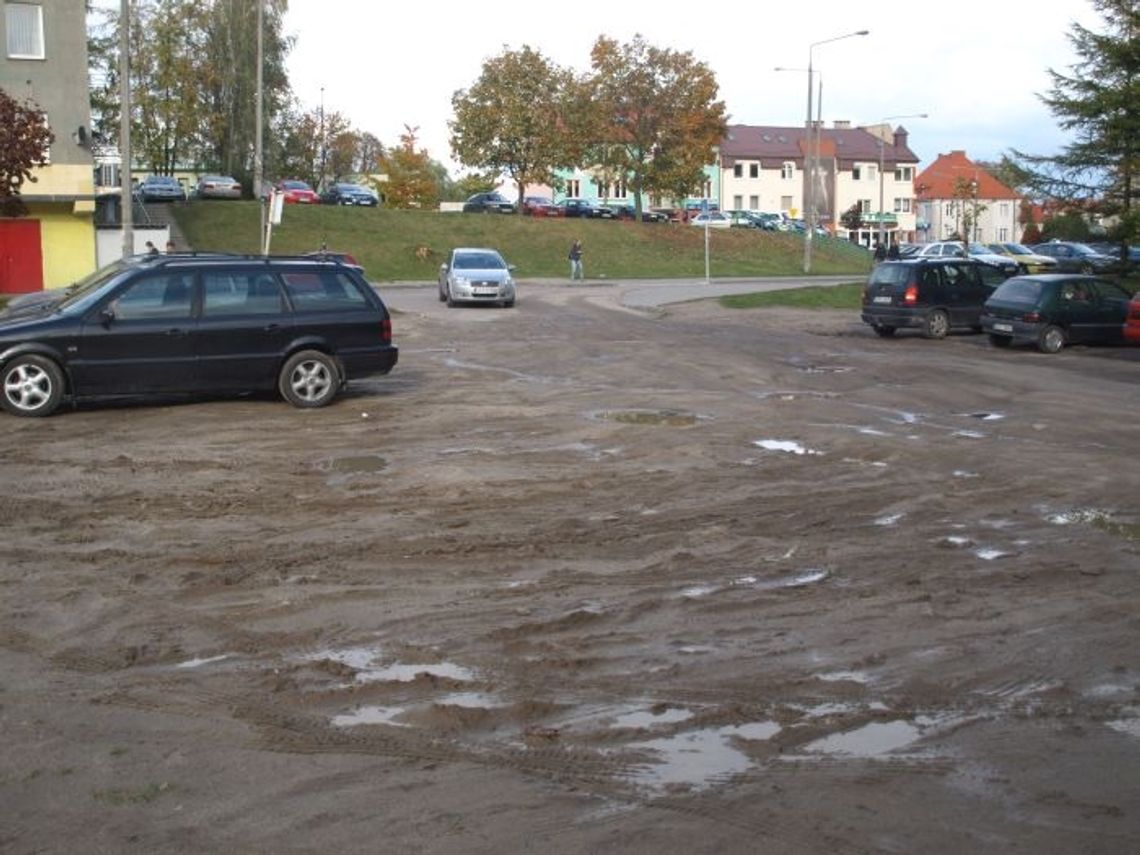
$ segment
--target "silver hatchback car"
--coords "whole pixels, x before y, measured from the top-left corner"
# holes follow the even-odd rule
[[[507,307],[513,306],[516,299],[516,284],[512,275],[515,267],[506,262],[497,250],[486,248],[457,248],[452,251],[448,261],[442,264],[439,271],[439,299],[452,307],[460,303],[492,303]]]

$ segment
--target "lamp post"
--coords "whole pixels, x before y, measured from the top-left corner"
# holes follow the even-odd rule
[[[808,81],[806,127],[808,134],[808,151],[806,156],[809,166],[805,171],[808,184],[806,191],[804,259],[803,266],[804,273],[810,273],[811,265],[812,242],[814,229],[814,216],[815,196],[814,191],[816,163],[818,152],[812,152],[812,115],[813,53],[814,47],[856,36],[866,36],[870,30],[861,30],[814,42],[809,45]],[[816,149],[819,145],[817,136]]]
[[[884,231],[884,159],[885,139],[880,135],[879,140],[879,198],[877,243],[881,247],[885,238]],[[881,119],[879,124],[883,125],[892,120],[912,118],[928,118],[928,113],[917,113],[888,116]]]

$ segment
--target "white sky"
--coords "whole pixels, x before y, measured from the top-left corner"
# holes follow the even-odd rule
[[[457,174],[447,143],[452,94],[475,83],[486,59],[528,45],[561,66],[588,72],[591,45],[602,33],[623,43],[639,32],[654,46],[690,52],[713,69],[732,124],[802,125],[806,117],[807,74],[775,71],[774,66],[807,68],[810,44],[864,28],[871,33],[814,47],[813,66],[823,77],[823,119],[829,127],[835,119],[870,125],[888,116],[927,113],[930,117],[897,120],[910,130],[910,145],[924,167],[940,154],[961,148],[974,160],[995,159],[1011,148],[1043,154],[1055,153],[1067,139],[1037,96],[1050,88],[1049,68],[1068,74],[1075,59],[1067,37],[1074,19],[1093,30],[1103,28],[1088,0],[955,0],[948,2],[858,3],[847,0],[752,0],[743,4],[614,0],[551,4],[529,0],[389,3],[376,0],[290,0],[284,32],[297,38],[288,65],[292,88],[304,107],[316,109],[323,98],[325,112],[341,112],[357,130],[373,132],[385,145],[396,145],[405,125],[418,127],[419,145]]]

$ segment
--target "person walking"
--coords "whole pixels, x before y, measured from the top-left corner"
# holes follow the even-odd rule
[[[874,263],[877,264],[885,260],[887,254],[886,247],[880,242],[876,242],[873,254]]]
[[[582,260],[582,248],[581,241],[575,238],[571,245],[568,256],[571,267],[571,280],[584,279]]]

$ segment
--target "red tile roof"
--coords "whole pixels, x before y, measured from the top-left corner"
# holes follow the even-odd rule
[[[982,199],[1020,199],[1019,194],[995,178],[983,169],[968,159],[964,151],[958,150],[941,155],[915,178],[916,197],[918,201],[926,201],[938,199],[951,199],[955,197],[956,183],[959,179],[978,182],[977,198]]]

